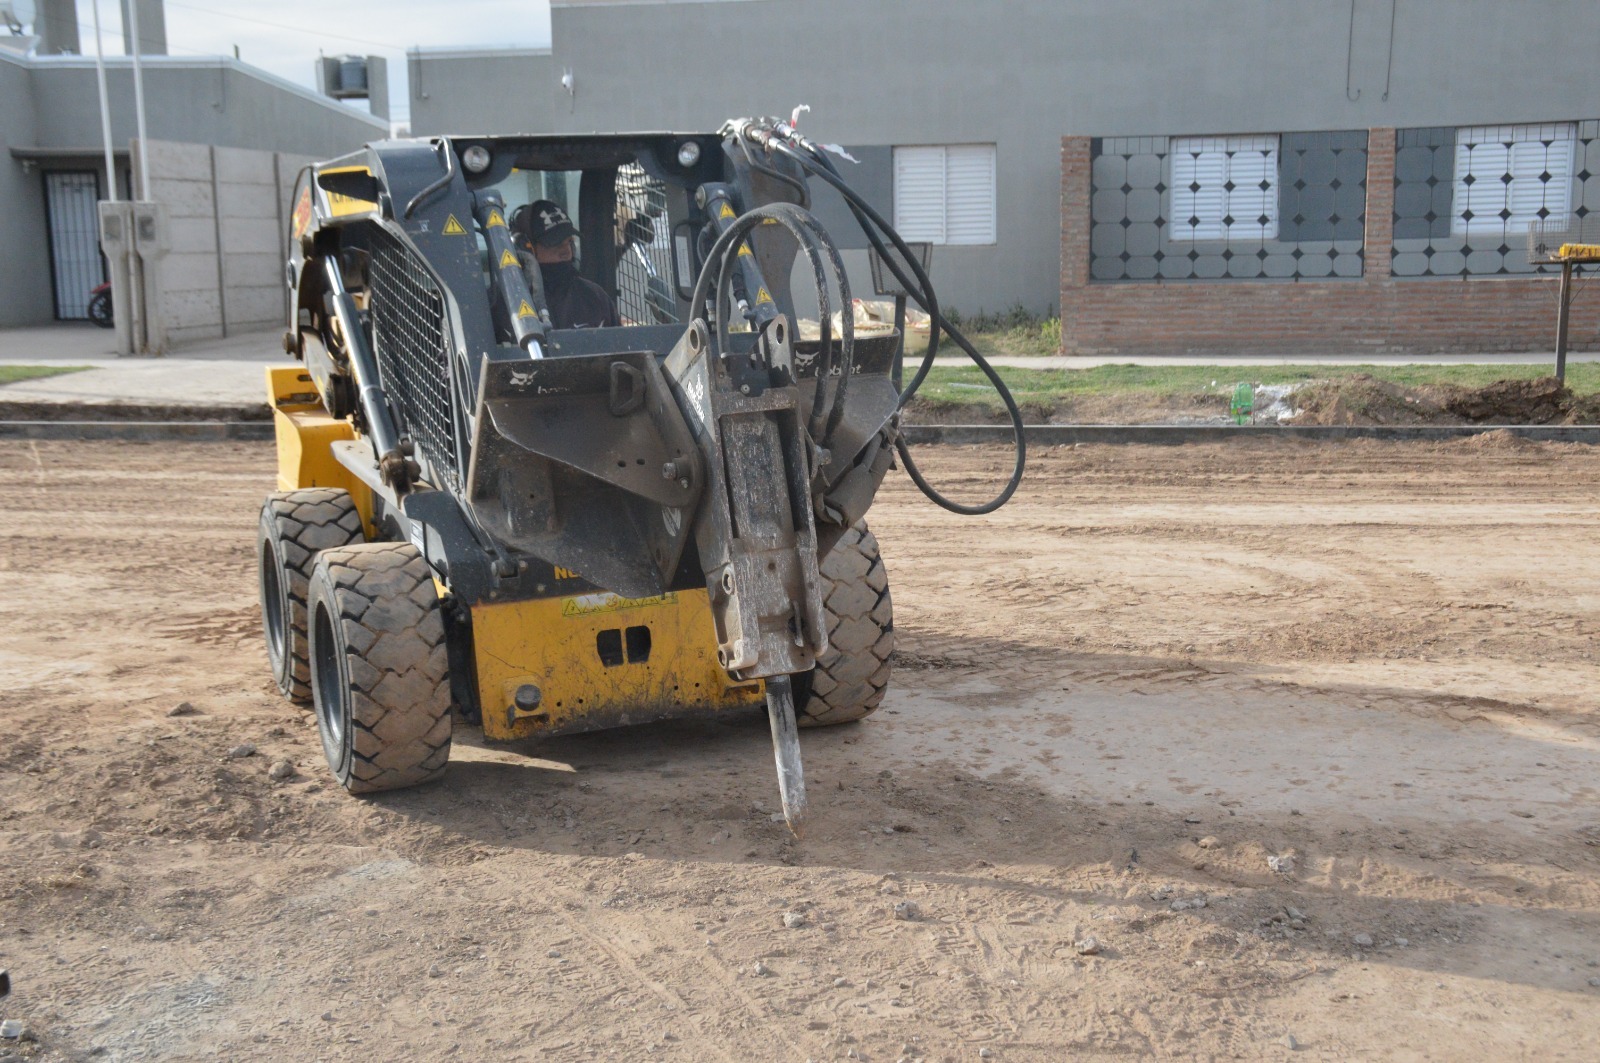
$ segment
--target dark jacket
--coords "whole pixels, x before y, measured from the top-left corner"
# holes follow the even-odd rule
[[[541,265],[529,254],[519,254],[525,273],[538,268],[542,280],[546,303],[554,329],[617,327],[620,323],[614,302],[601,286],[577,274],[573,264]]]

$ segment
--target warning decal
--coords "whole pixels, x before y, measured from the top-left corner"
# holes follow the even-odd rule
[[[719,214],[719,218],[734,218],[737,217],[730,204],[723,201]]]
[[[738,256],[742,257],[745,256],[752,256],[753,254],[748,244],[742,244],[738,252]]]
[[[498,209],[491,211],[487,223],[487,227],[504,227],[507,225]]]
[[[503,251],[499,264],[500,268],[520,268],[519,260],[509,248]]]
[[[772,303],[773,299],[767,290],[763,285],[758,291],[756,298],[756,303]]]
[[[442,230],[442,234],[454,236],[466,235],[466,231],[461,224],[453,214],[448,216]]]
[[[311,190],[307,186],[303,191],[293,213],[293,230],[296,238],[303,236],[309,228],[312,216]]]
[[[522,300],[517,312],[517,318],[537,317],[537,313],[527,300]]]

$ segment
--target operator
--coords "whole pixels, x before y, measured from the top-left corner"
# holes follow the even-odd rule
[[[557,329],[615,327],[621,324],[612,299],[601,286],[579,275],[575,258],[577,229],[559,205],[550,200],[537,200],[516,211],[512,217],[511,228],[518,247],[518,257],[531,285],[533,268],[538,268],[552,324]]]

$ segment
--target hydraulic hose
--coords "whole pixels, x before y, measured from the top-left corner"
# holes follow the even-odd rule
[[[841,402],[853,364],[854,318],[843,316],[843,331],[840,355],[843,365],[833,399],[824,415],[825,384],[832,367],[831,309],[826,272],[819,249],[826,250],[834,267],[845,305],[850,303],[848,281],[840,254],[818,221],[803,209],[788,203],[775,203],[749,210],[720,235],[708,253],[689,305],[698,309],[706,307],[715,295],[713,315],[717,321],[709,336],[712,357],[720,356],[722,335],[729,315],[722,301],[731,284],[732,270],[739,246],[756,226],[769,219],[786,227],[800,245],[812,267],[822,321],[821,345],[812,415],[807,432],[819,446],[826,446],[826,440],[842,415]]]
[[[1026,464],[1026,442],[1021,412],[1013,396],[993,367],[940,312],[930,279],[918,260],[892,226],[844,180],[828,158],[808,143],[804,152],[795,150],[775,135],[765,141],[767,147],[786,156],[839,191],[869,241],[907,293],[930,315],[931,329],[928,349],[916,374],[900,396],[902,410],[923,383],[932,368],[941,330],[947,333],[992,383],[1006,408],[1014,432],[1015,466],[1004,487],[992,500],[976,506],[955,502],[937,491],[920,472],[902,436],[896,439],[896,448],[911,479],[927,498],[949,511],[965,515],[980,515],[994,512],[1010,499],[1020,484]],[[887,236],[916,277],[913,283],[886,248],[875,229]]]

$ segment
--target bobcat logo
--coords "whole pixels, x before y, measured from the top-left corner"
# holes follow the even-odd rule
[[[509,383],[512,387],[525,388],[534,381],[536,374],[532,371],[521,372],[513,370],[509,376]]]

